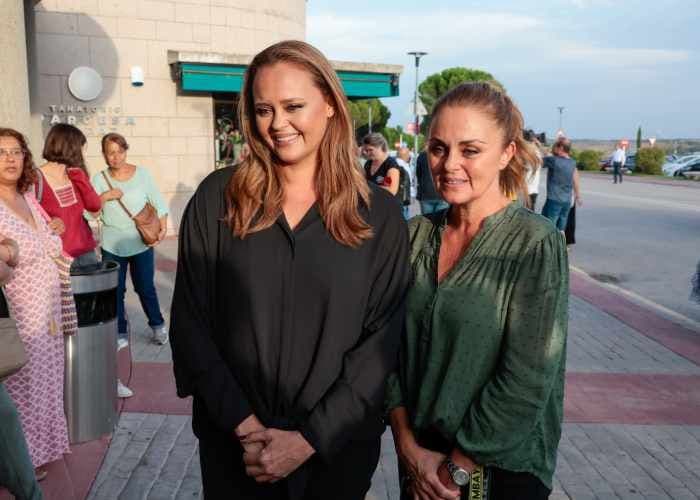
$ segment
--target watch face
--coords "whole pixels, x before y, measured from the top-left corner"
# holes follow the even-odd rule
[[[453,472],[453,480],[457,485],[461,487],[467,485],[469,481],[469,475],[464,469],[459,469]]]

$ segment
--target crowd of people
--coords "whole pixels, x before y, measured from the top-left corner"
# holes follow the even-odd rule
[[[0,480],[21,498],[40,498],[36,484],[43,465],[69,450],[62,398],[63,348],[59,279],[54,257],[72,258],[74,272],[100,264],[96,254],[119,263],[118,326],[120,344],[127,342],[130,326],[124,308],[125,279],[129,270],[156,343],[171,342],[177,394],[193,398],[193,428],[198,440],[204,495],[208,499],[364,499],[380,455],[380,437],[389,423],[398,455],[402,499],[545,499],[550,495],[562,422],[568,304],[568,258],[563,233],[573,200],[580,203],[577,172],[568,156],[568,142],[560,139],[544,162],[548,175],[544,217],[534,213],[542,156],[532,137],[523,134],[523,116],[508,95],[488,83],[464,83],[448,91],[435,105],[424,151],[413,160],[407,147],[390,156],[385,138],[369,133],[357,146],[342,85],[327,58],[308,43],[287,40],[268,47],[253,58],[246,72],[239,107],[240,128],[247,150],[237,165],[216,170],[200,184],[186,208],[179,229],[178,261],[169,333],[166,328],[155,291],[153,246],[165,236],[167,208],[147,168],[127,163],[128,142],[119,134],[107,134],[101,144],[107,168],[88,179],[82,153],[86,137],[69,125],[51,130],[43,153],[47,163],[35,170],[29,148],[20,133],[0,128],[0,273],[10,310],[29,352],[30,363],[0,386],[0,409],[16,424],[0,429],[0,456],[12,457],[14,467],[25,472],[20,482],[0,466]],[[162,224],[155,243],[146,244],[131,215],[151,204]],[[87,225],[90,218],[101,220],[102,234],[98,243]],[[421,214],[407,221],[413,196],[419,200]]]
[[[74,334],[77,320],[71,293],[66,298],[65,281],[72,274],[87,273],[100,268],[102,259],[114,261],[120,264],[117,300],[119,342],[114,350],[128,345],[129,326],[124,307],[126,271],[130,269],[133,284],[152,328],[154,343],[166,343],[168,337],[155,290],[153,247],[166,236],[167,208],[147,169],[126,162],[127,142],[120,134],[109,134],[102,139],[102,151],[107,167],[89,179],[84,157],[87,139],[77,127],[58,123],[49,130],[42,153],[45,163],[37,167],[26,139],[16,130],[0,127],[0,280],[3,292],[0,314],[13,319],[29,361],[18,371],[0,382],[0,483],[20,499],[43,498],[37,483],[47,475],[44,465],[60,458],[69,451],[68,431],[64,407],[64,335]],[[137,214],[148,202],[157,208],[161,226],[156,242],[146,245],[141,239],[134,220],[125,214],[127,207]],[[119,397],[131,397],[132,391],[118,381],[115,391]],[[97,221],[101,229],[99,248],[90,225],[89,220]]]

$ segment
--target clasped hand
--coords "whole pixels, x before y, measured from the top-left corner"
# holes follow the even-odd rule
[[[446,458],[444,454],[423,448],[413,441],[406,446],[399,448],[399,458],[406,469],[410,480],[410,488],[413,500],[454,500],[460,498],[460,490],[452,483],[448,488],[444,481],[450,479],[439,477],[439,470]]]
[[[249,433],[240,440],[244,450],[243,460],[246,467],[246,474],[259,483],[273,483],[286,477],[300,466],[313,455],[314,449],[298,431],[287,431],[271,428]]]

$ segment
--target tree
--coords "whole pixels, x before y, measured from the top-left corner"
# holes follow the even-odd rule
[[[352,119],[354,123],[356,139],[360,141],[369,131],[368,121],[369,117],[369,109],[372,108],[372,132],[379,132],[383,130],[391,115],[390,111],[382,102],[376,99],[370,99],[354,101],[350,101],[348,105]]]
[[[421,126],[421,130],[425,133],[429,125],[433,108],[438,99],[448,91],[460,84],[466,82],[487,81],[502,90],[505,90],[502,84],[495,79],[490,73],[481,70],[462,67],[447,68],[439,73],[433,74],[426,78],[419,86],[418,90],[420,99],[423,103],[428,114],[425,118]]]
[[[636,140],[636,149],[639,150],[641,149],[642,141],[642,133],[641,126],[639,126],[637,131]]]
[[[405,146],[412,150],[414,145],[414,136],[405,132],[401,126],[397,126],[393,127],[385,127],[382,132],[388,143],[390,149],[395,149],[395,145],[402,140]],[[423,134],[419,134],[418,139],[418,145],[419,151],[422,149],[425,141]]]

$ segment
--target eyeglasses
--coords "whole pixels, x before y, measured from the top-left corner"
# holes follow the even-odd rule
[[[0,149],[0,158],[5,157],[10,158],[15,158],[17,159],[23,157],[25,153],[22,149]]]

